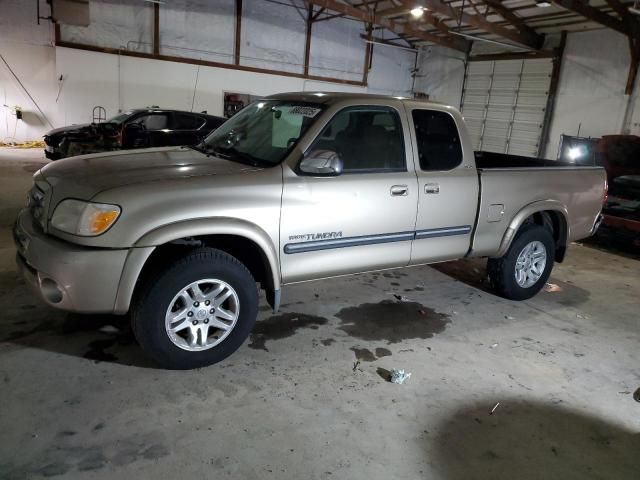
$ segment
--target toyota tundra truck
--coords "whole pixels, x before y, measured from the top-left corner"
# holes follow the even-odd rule
[[[605,171],[598,167],[573,166],[539,159],[475,151],[461,115],[454,107],[399,97],[307,92],[275,95],[249,105],[195,147],[168,147],[85,155],[51,163],[35,173],[26,208],[19,214],[14,231],[19,270],[48,305],[73,312],[130,314],[133,332],[143,349],[164,368],[187,369],[213,364],[233,353],[247,339],[257,318],[260,286],[275,312],[285,285],[351,274],[414,266],[462,258],[486,257],[489,278],[498,295],[518,301],[534,296],[547,281],[554,262],[562,262],[570,242],[592,235],[599,225],[606,188]]]

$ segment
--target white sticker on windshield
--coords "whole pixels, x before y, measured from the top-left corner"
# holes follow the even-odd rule
[[[310,118],[314,118],[321,110],[320,108],[316,108],[307,106],[295,106],[290,110],[290,114],[295,114],[304,116]]]

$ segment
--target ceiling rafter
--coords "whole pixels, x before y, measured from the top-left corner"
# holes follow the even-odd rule
[[[472,25],[487,32],[509,40],[513,42],[536,50],[541,47],[539,38],[533,38],[517,30],[500,26],[487,20],[480,15],[473,15],[447,4],[440,0],[419,0],[417,3],[434,13],[448,17],[461,23]],[[400,0],[402,4],[408,7],[417,4],[406,0]]]
[[[482,0],[488,6],[489,6],[506,21],[513,25],[524,35],[530,37],[533,42],[540,45],[542,44],[544,40],[543,36],[539,34],[532,28],[526,24],[525,19],[514,14],[510,9],[503,5],[502,0]]]
[[[635,16],[630,13],[627,7],[622,4],[619,0],[606,0],[607,3],[621,18],[628,31],[628,38],[630,53],[630,65],[629,72],[625,89],[625,94],[632,94],[635,85],[638,69],[640,66],[640,24]]]
[[[339,2],[336,0],[307,0],[307,2],[326,9],[348,16],[358,19],[366,23],[383,27],[399,35],[403,35],[419,39],[421,41],[427,41],[445,46],[466,53],[469,49],[470,44],[465,40],[448,36],[436,35],[428,33],[407,23],[399,23],[369,11],[357,8],[349,4]]]
[[[580,0],[551,0],[553,3],[566,9],[574,12],[588,19],[605,26],[625,35],[630,35],[627,26],[618,18],[607,14],[596,8],[591,6]]]

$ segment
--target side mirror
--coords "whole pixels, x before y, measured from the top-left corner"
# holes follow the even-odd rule
[[[313,150],[302,159],[299,168],[301,172],[312,175],[331,176],[337,176],[341,174],[343,170],[343,161],[335,151],[327,150]]]

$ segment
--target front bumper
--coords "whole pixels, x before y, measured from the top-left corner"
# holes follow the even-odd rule
[[[596,218],[592,227],[591,233],[591,236],[595,235],[597,231],[602,223],[604,219],[604,216],[601,212]]]
[[[28,210],[23,210],[19,215],[14,228],[14,240],[18,251],[16,257],[18,269],[28,283],[47,304],[65,310],[86,313],[113,313],[119,284],[129,249],[88,248],[65,242],[44,233],[35,223]]]

